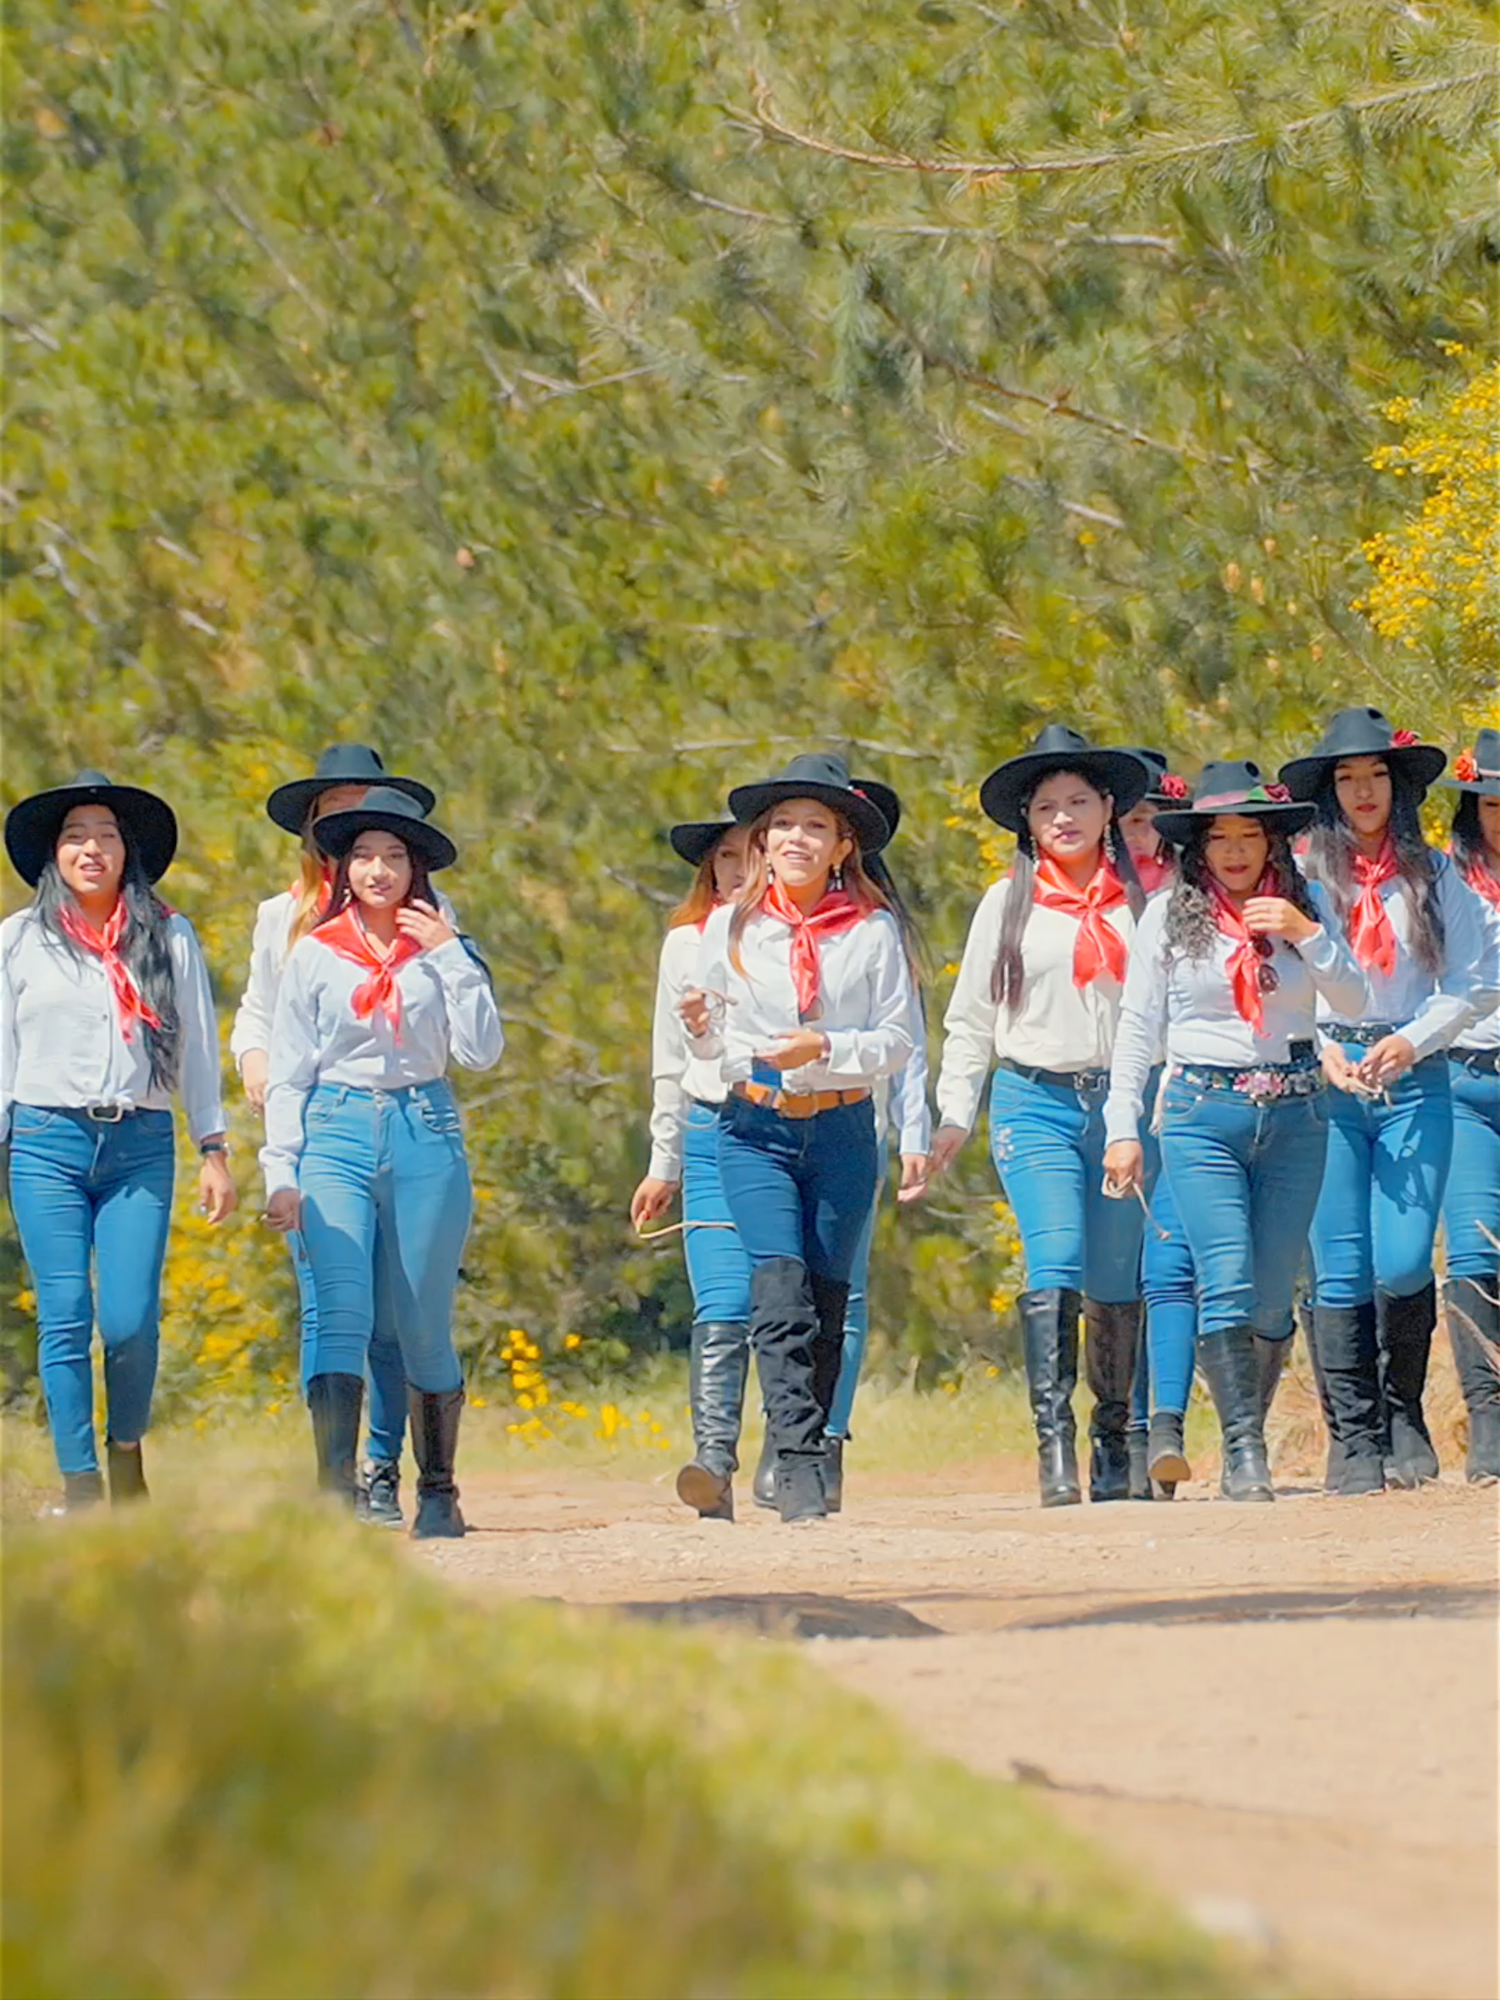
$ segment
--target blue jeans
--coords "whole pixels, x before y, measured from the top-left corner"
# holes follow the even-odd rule
[[[316,1292],[316,1324],[308,1377],[329,1373],[364,1375],[374,1326],[381,1260],[389,1277],[391,1310],[408,1383],[420,1392],[437,1393],[460,1387],[463,1379],[451,1335],[452,1301],[471,1217],[472,1192],[456,1103],[445,1079],[388,1093],[319,1084],[306,1100],[299,1184],[303,1205],[302,1232]]]
[[[1450,1171],[1442,1204],[1450,1276],[1483,1280],[1492,1277],[1500,1265],[1500,1075],[1477,1073],[1450,1059],[1449,1064],[1453,1111],[1453,1151]]]
[[[1142,1260],[1142,1293],[1146,1305],[1148,1369],[1138,1371],[1138,1383],[1146,1378],[1151,1409],[1178,1414],[1186,1411],[1192,1387],[1198,1314],[1195,1270],[1191,1250],[1174,1201],[1168,1174],[1157,1170],[1150,1195],[1150,1223],[1145,1232]],[[1148,1166],[1151,1153],[1158,1150],[1155,1142],[1147,1142]],[[1132,1415],[1144,1415],[1137,1398]]]
[[[407,1389],[400,1343],[395,1333],[390,1274],[383,1239],[377,1245],[375,1317],[368,1358],[369,1405],[367,1455],[374,1460],[397,1460],[401,1457],[407,1416]],[[299,1293],[301,1375],[304,1398],[313,1372],[317,1323],[316,1293],[311,1266],[300,1232],[288,1232],[287,1241]]]
[[[747,1324],[750,1316],[750,1263],[737,1233],[731,1228],[687,1228],[683,1233],[688,1276],[693,1296],[695,1323]],[[716,1107],[689,1102],[684,1129],[682,1203],[685,1223],[732,1223],[721,1180],[719,1158],[719,1113]]]
[[[841,1284],[848,1284],[860,1238],[869,1223],[875,1198],[877,1145],[871,1100],[838,1106],[804,1119],[786,1119],[768,1107],[731,1095],[719,1119],[719,1164],[724,1195],[751,1265],[783,1257],[802,1260],[809,1272]]]
[[[1400,1298],[1421,1292],[1433,1279],[1433,1246],[1453,1144],[1453,1116],[1447,1057],[1439,1054],[1416,1064],[1392,1087],[1389,1103],[1335,1090],[1328,1091],[1329,1141],[1326,1172],[1310,1235],[1318,1305],[1347,1309],[1371,1301],[1377,1291]],[[1356,1062],[1367,1052],[1360,1046],[1346,1046],[1345,1053]]]
[[[1287,1338],[1297,1277],[1322,1180],[1328,1144],[1327,1091],[1257,1105],[1244,1095],[1169,1080],[1164,1088],[1161,1148],[1165,1173],[1197,1276],[1199,1324],[1205,1336],[1247,1324],[1268,1340]]]
[[[991,1157],[1021,1234],[1028,1290],[1068,1289],[1101,1303],[1124,1303],[1139,1297],[1139,1271],[1144,1218],[1138,1202],[1107,1198],[1102,1192],[1104,1147],[1103,1092],[1085,1095],[1074,1089],[1023,1078],[1002,1067],[994,1072],[990,1109]]]
[[[868,1339],[869,1325],[868,1275],[874,1225],[889,1164],[889,1140],[885,1136],[878,1141],[875,1196],[857,1245],[852,1268],[839,1373],[827,1429],[832,1436],[847,1438]]]
[[[148,1429],[158,1356],[161,1279],[171,1213],[175,1166],[173,1119],[168,1111],[142,1111],[113,1124],[92,1121],[84,1112],[16,1105],[12,1108],[10,1179],[12,1209],[36,1291],[40,1373],[59,1470],[66,1476],[97,1471],[91,1348],[96,1305],[103,1350],[109,1437],[117,1443],[135,1444]]]

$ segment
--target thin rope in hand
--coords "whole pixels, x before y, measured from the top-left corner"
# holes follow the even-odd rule
[[[681,1221],[655,1229],[649,1230],[637,1228],[636,1233],[642,1241],[650,1241],[667,1237],[673,1234],[691,1229],[734,1230],[735,1226],[732,1222],[704,1221]]]

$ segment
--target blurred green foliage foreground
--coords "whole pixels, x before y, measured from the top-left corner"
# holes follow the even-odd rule
[[[1018,1790],[981,1781],[908,1745],[882,1716],[782,1650],[695,1638],[550,1606],[468,1607],[389,1547],[333,1518],[290,1510],[234,1534],[210,1533],[160,1514],[66,1531],[11,1527],[5,1546],[6,1887],[4,1985],[12,2000],[167,2000],[167,1996],[483,1996],[1190,1995],[1196,2000],[1262,1989],[1229,1959],[1134,1894]]]

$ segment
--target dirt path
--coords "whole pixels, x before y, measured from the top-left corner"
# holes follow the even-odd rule
[[[1002,1461],[951,1476],[854,1479],[840,1520],[792,1531],[746,1505],[738,1524],[699,1524],[674,1502],[671,1487],[568,1474],[468,1482],[465,1506],[478,1533],[423,1555],[468,1590],[625,1606],[647,1616],[734,1620],[797,1639],[823,1669],[890,1708],[930,1744],[984,1771],[1043,1786],[1061,1815],[1119,1853],[1209,1925],[1285,1949],[1316,1993],[1428,2000],[1492,2000],[1497,1992],[1497,1748],[1496,1495],[1451,1480],[1422,1494],[1348,1503],[1294,1493],[1271,1508],[1232,1508],[1195,1486],[1173,1504],[1039,1511],[1024,1490],[1025,1468]]]

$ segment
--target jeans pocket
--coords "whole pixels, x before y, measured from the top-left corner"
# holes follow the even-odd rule
[[[417,1095],[416,1102],[422,1121],[430,1131],[441,1137],[456,1138],[461,1135],[462,1126],[458,1106],[451,1096],[445,1094],[436,1098],[425,1095]]]
[[[50,1108],[15,1105],[12,1111],[12,1138],[25,1138],[38,1136],[50,1128],[59,1114]]]
[[[1192,1116],[1204,1101],[1205,1093],[1200,1089],[1178,1082],[1168,1082],[1163,1090],[1161,1098],[1161,1110],[1164,1118],[1186,1119]]]

